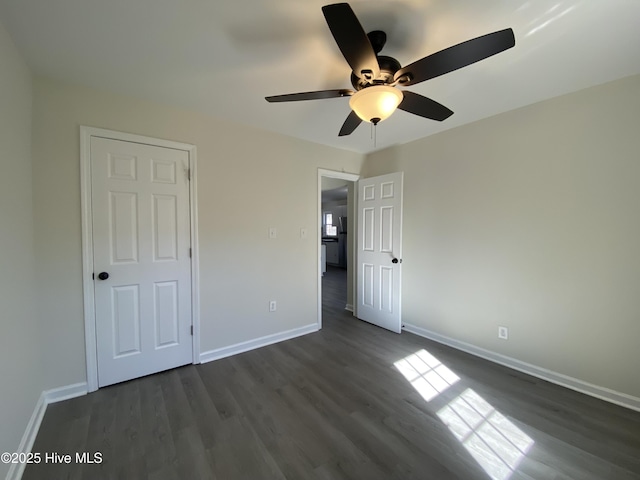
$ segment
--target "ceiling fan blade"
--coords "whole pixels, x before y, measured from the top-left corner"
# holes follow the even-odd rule
[[[355,92],[349,89],[333,89],[335,90],[330,90],[296,93],[264,97],[269,103],[277,102],[303,101],[308,100],[323,99],[344,97],[353,95]]]
[[[362,119],[353,111],[351,112],[343,124],[339,133],[339,136],[344,136],[349,135],[362,123]]]
[[[413,85],[464,67],[484,59],[515,46],[515,39],[513,30],[509,28],[472,39],[448,48],[423,58],[397,71],[394,77],[396,81],[400,80],[400,84],[406,86]],[[403,77],[407,77],[406,81],[402,81]]]
[[[454,112],[443,105],[431,99],[409,91],[403,91],[403,99],[398,108],[413,114],[430,119],[438,121],[442,121],[451,116]]]
[[[330,30],[340,50],[356,76],[372,80],[380,76],[380,69],[375,52],[367,35],[352,9],[347,2],[323,6],[322,10]]]

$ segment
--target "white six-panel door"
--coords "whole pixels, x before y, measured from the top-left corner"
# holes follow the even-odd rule
[[[358,182],[358,229],[357,316],[361,319],[397,333],[401,333],[401,275],[402,253],[402,210],[403,172],[363,179]]]
[[[100,387],[187,364],[192,362],[190,228],[188,170],[188,153],[184,151],[111,139],[91,137],[91,193],[93,228],[94,276],[98,383]]]

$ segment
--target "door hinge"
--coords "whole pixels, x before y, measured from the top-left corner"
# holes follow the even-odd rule
[[[191,325],[190,330],[191,335],[193,336],[194,332],[193,325]]]
[[[186,176],[188,181],[192,180],[191,179],[190,169],[186,169],[185,172]]]
[[[189,258],[192,258],[192,248],[189,248]]]

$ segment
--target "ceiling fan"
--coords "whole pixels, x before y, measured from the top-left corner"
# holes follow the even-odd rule
[[[323,6],[322,10],[330,30],[345,59],[352,69],[351,82],[354,89],[336,89],[279,95],[266,97],[267,102],[285,102],[333,98],[350,96],[351,112],[342,126],[338,136],[350,135],[364,120],[375,125],[391,115],[397,108],[419,116],[442,122],[454,112],[438,102],[416,93],[398,90],[397,86],[410,86],[439,76],[472,64],[515,46],[515,37],[512,29],[504,29],[469,40],[427,56],[404,67],[394,58],[379,54],[386,42],[386,34],[382,31],[372,31],[367,35],[348,2]]]

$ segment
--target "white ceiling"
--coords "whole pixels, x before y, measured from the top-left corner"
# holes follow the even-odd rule
[[[347,98],[290,103],[268,104],[264,96],[322,89],[350,88],[350,69],[342,57],[326,25],[320,7],[329,2],[325,0],[0,0],[0,18],[29,65],[36,74],[161,102],[323,144],[364,153],[374,150],[369,124],[363,124],[349,137],[336,136],[349,111]],[[382,53],[397,58],[403,66],[443,48],[510,26],[515,31],[516,47],[483,61],[408,89],[443,103],[456,113],[442,124],[399,111],[377,127],[377,149],[406,142],[528,104],[640,72],[640,0],[363,0],[350,3],[366,31],[380,29],[387,32],[388,42]]]

